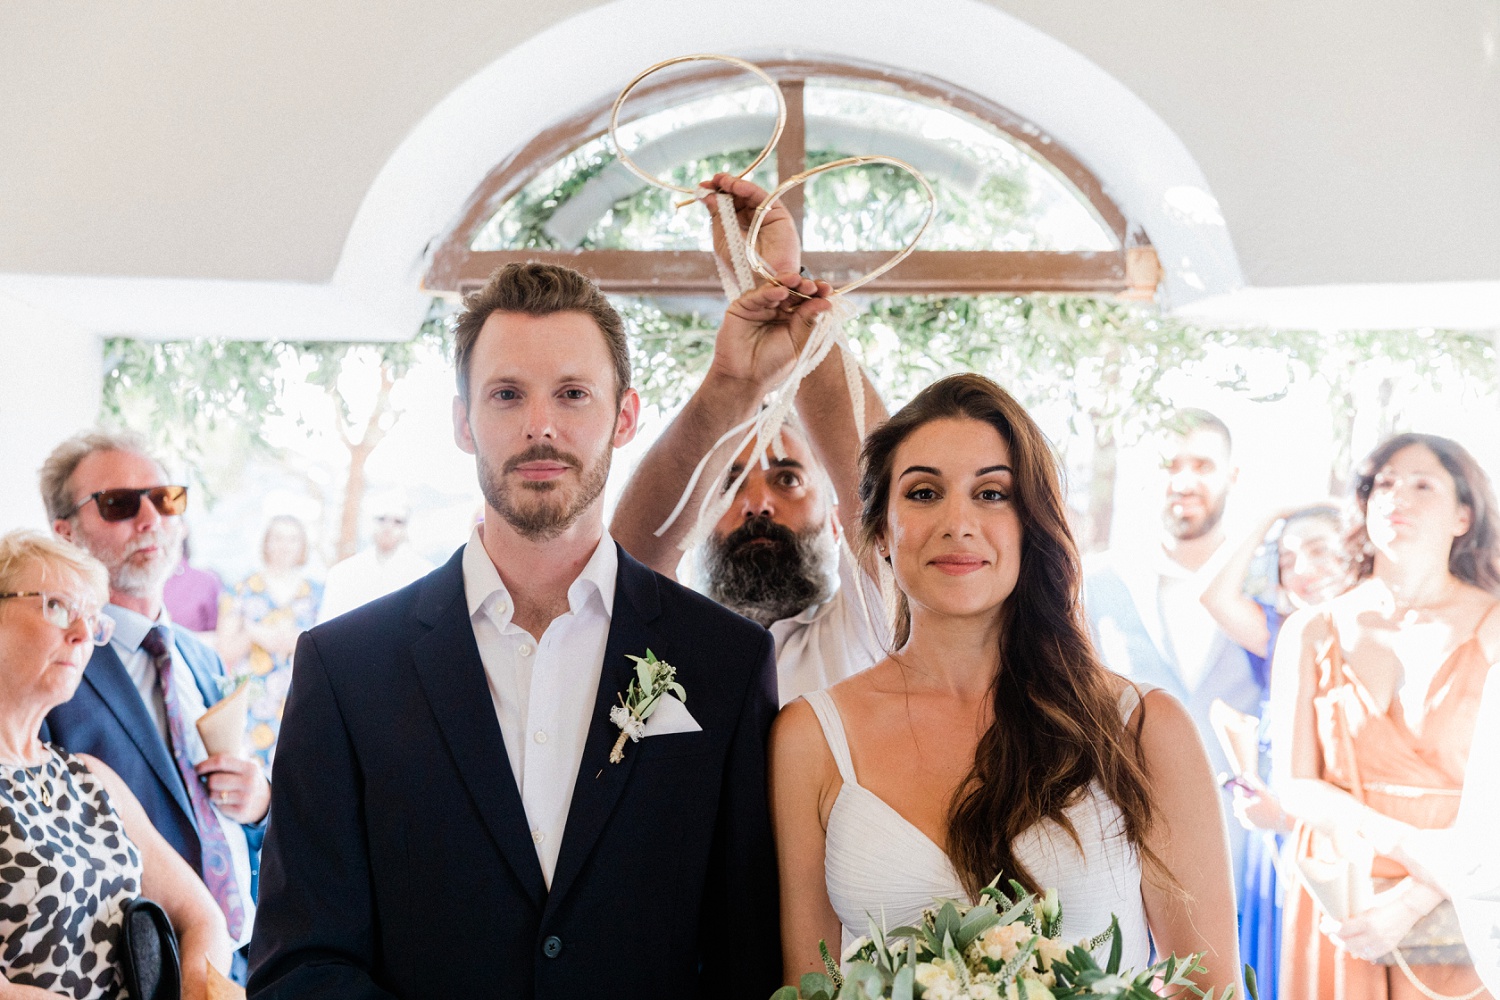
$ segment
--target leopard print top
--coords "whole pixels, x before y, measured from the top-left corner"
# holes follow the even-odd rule
[[[113,1000],[127,995],[118,952],[123,904],[140,894],[141,861],[102,785],[78,758],[48,745],[48,760],[34,768],[0,764],[0,970],[12,983],[36,986],[76,1000]]]

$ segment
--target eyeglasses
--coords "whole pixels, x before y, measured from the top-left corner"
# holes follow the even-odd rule
[[[187,486],[157,486],[138,489],[129,488],[102,490],[89,495],[64,516],[71,517],[92,501],[96,504],[101,519],[107,522],[116,522],[131,519],[137,516],[143,496],[148,497],[161,516],[174,516],[184,514],[187,503]]]
[[[64,596],[42,592],[2,592],[0,599],[11,598],[38,597],[42,598],[43,619],[65,632],[82,618],[94,645],[101,647],[109,643],[115,628],[115,621],[98,610],[87,611],[76,601]]]
[[[403,528],[407,523],[406,517],[391,515],[380,515],[375,518],[376,522],[382,524],[388,524]]]

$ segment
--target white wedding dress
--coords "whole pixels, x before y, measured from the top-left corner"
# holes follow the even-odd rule
[[[885,929],[912,924],[935,899],[970,901],[945,851],[882,799],[858,783],[841,717],[828,691],[817,691],[804,696],[817,716],[843,782],[828,819],[825,847],[825,877],[829,898],[844,927],[844,946],[867,932],[871,918]],[[1054,821],[1044,821],[1024,833],[1013,848],[1039,886],[1058,890],[1063,912],[1061,938],[1072,943],[1107,930],[1112,914],[1118,917],[1122,941],[1122,969],[1140,969],[1149,963],[1151,947],[1141,891],[1142,872],[1137,853],[1126,837],[1120,808],[1096,785],[1067,810],[1083,849]],[[1134,689],[1128,688],[1121,700],[1121,710],[1126,719],[1140,701]]]

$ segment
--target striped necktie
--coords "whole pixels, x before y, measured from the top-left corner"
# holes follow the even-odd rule
[[[240,938],[244,922],[244,908],[233,868],[231,852],[223,829],[210,801],[208,792],[188,755],[187,723],[173,683],[174,666],[170,633],[167,626],[159,625],[152,628],[142,642],[142,648],[151,656],[157,671],[166,711],[172,754],[188,795],[201,844],[203,880],[225,915],[230,936],[236,940]]]

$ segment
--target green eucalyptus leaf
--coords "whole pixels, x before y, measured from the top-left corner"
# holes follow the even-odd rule
[[[837,991],[835,985],[829,977],[821,973],[804,973],[799,980],[799,992],[803,1000],[813,1000],[820,995],[831,1000]]]
[[[915,1000],[915,987],[914,968],[908,965],[896,973],[893,980],[891,994],[891,1000]]]

